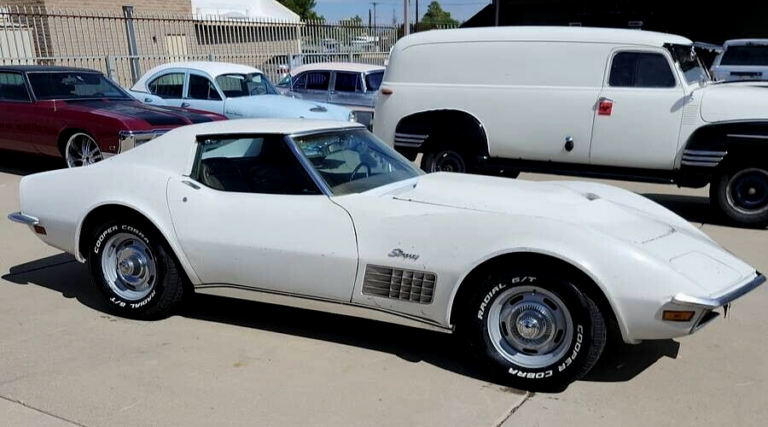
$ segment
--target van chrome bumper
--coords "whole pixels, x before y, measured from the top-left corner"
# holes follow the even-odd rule
[[[672,303],[689,306],[712,309],[721,307],[729,303],[750,292],[766,282],[766,277],[758,272],[756,277],[750,281],[718,297],[712,298],[706,298],[694,297],[681,293],[672,298]]]
[[[39,225],[39,220],[35,217],[21,213],[22,212],[16,212],[8,215],[8,219],[14,222],[30,226]]]

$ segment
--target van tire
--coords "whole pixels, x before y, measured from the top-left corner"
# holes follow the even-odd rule
[[[768,226],[768,165],[748,163],[739,163],[724,167],[715,176],[710,187],[710,201],[718,206],[721,211],[730,219],[742,225],[757,227],[763,227]]]
[[[443,172],[466,173],[471,173],[473,169],[470,159],[465,150],[450,146],[435,144],[432,149],[426,151],[422,157],[421,163],[421,167],[426,173]]]

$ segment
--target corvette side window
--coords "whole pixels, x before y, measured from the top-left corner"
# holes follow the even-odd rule
[[[30,97],[24,82],[23,76],[18,73],[0,73],[0,101],[21,101],[28,102],[30,101]]]
[[[284,195],[311,195],[322,194],[286,144],[281,135],[268,135],[261,137],[202,138],[198,142],[198,150],[193,171],[191,176],[199,182],[218,191],[231,192]]]
[[[216,88],[210,80],[207,77],[191,74],[189,82],[189,98],[199,100],[214,100],[218,101],[221,100]]]
[[[620,52],[614,56],[611,68],[609,83],[611,87],[659,88],[668,88],[676,86],[676,82],[668,61],[665,56],[657,53],[639,52]]]
[[[169,74],[166,74],[157,78],[148,84],[149,93],[168,99],[181,99],[183,95],[184,73],[173,73]]]

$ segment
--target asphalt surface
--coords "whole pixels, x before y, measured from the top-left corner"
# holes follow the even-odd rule
[[[472,360],[451,335],[335,315],[208,296],[196,296],[177,316],[157,322],[139,322],[112,316],[91,286],[84,266],[38,240],[28,229],[0,218],[0,426],[407,426],[585,426],[712,425],[765,426],[768,419],[768,360],[768,285],[735,302],[728,319],[721,319],[689,338],[611,347],[588,377],[559,393],[533,394],[498,386],[470,365]],[[677,211],[724,246],[762,271],[768,271],[768,231],[736,228],[723,223],[709,207],[706,190],[682,190],[675,187],[608,181],[648,196]],[[53,165],[0,152],[0,214],[18,210],[18,183],[20,175],[47,169]],[[550,176],[523,175],[521,179],[564,179]]]

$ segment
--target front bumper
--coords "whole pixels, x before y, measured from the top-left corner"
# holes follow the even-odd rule
[[[680,293],[673,297],[670,303],[680,307],[688,307],[700,311],[690,332],[693,333],[715,319],[719,315],[713,310],[726,306],[735,300],[752,291],[761,285],[766,282],[766,276],[756,272],[756,276],[752,279],[717,296],[707,298],[695,297],[686,294]]]
[[[151,131],[121,131],[119,134],[119,149],[118,153],[122,153],[150,141],[151,140],[156,138],[167,132],[166,130],[153,130]]]
[[[14,222],[30,226],[34,226],[39,224],[39,220],[35,217],[21,213],[22,212],[16,212],[8,215],[8,219]]]

